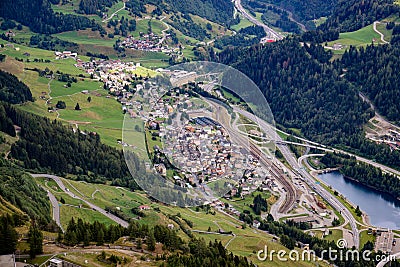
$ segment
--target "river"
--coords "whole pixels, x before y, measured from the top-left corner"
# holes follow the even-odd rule
[[[340,172],[329,172],[331,173],[322,174],[318,176],[325,184],[329,185],[341,194],[345,196],[352,203],[359,206],[362,211],[366,212],[369,216],[371,224],[375,226],[393,229],[400,229],[400,201],[389,195],[367,187],[353,181],[344,178]]]

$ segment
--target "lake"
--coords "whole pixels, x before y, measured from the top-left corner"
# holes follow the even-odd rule
[[[400,201],[389,195],[370,188],[350,180],[344,178],[344,176],[339,172],[329,172],[331,173],[321,174],[317,176],[325,183],[333,188],[348,199],[352,203],[359,206],[361,210],[368,214],[370,219],[370,223],[375,226],[393,229],[400,229]]]

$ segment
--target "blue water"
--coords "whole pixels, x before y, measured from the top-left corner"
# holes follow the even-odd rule
[[[369,215],[370,223],[375,226],[393,229],[400,229],[400,201],[389,195],[372,189],[350,180],[344,178],[342,174],[338,172],[329,172],[331,173],[322,174],[317,176],[323,181],[344,196],[351,202],[356,205],[359,205],[360,209]]]

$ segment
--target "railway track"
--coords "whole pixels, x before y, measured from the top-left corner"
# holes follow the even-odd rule
[[[283,187],[286,192],[286,196],[284,202],[278,211],[281,213],[288,213],[295,203],[296,199],[296,191],[292,184],[286,179],[277,165],[270,160],[267,159],[264,154],[257,146],[250,142],[250,150],[251,154],[257,158],[260,162],[260,163],[269,168],[271,174]]]

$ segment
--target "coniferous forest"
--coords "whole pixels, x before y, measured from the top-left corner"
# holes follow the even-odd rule
[[[23,83],[19,81],[17,77],[9,73],[0,70],[0,101],[7,102],[13,104],[17,104],[22,103],[28,101],[33,101],[32,94],[28,86]]]

